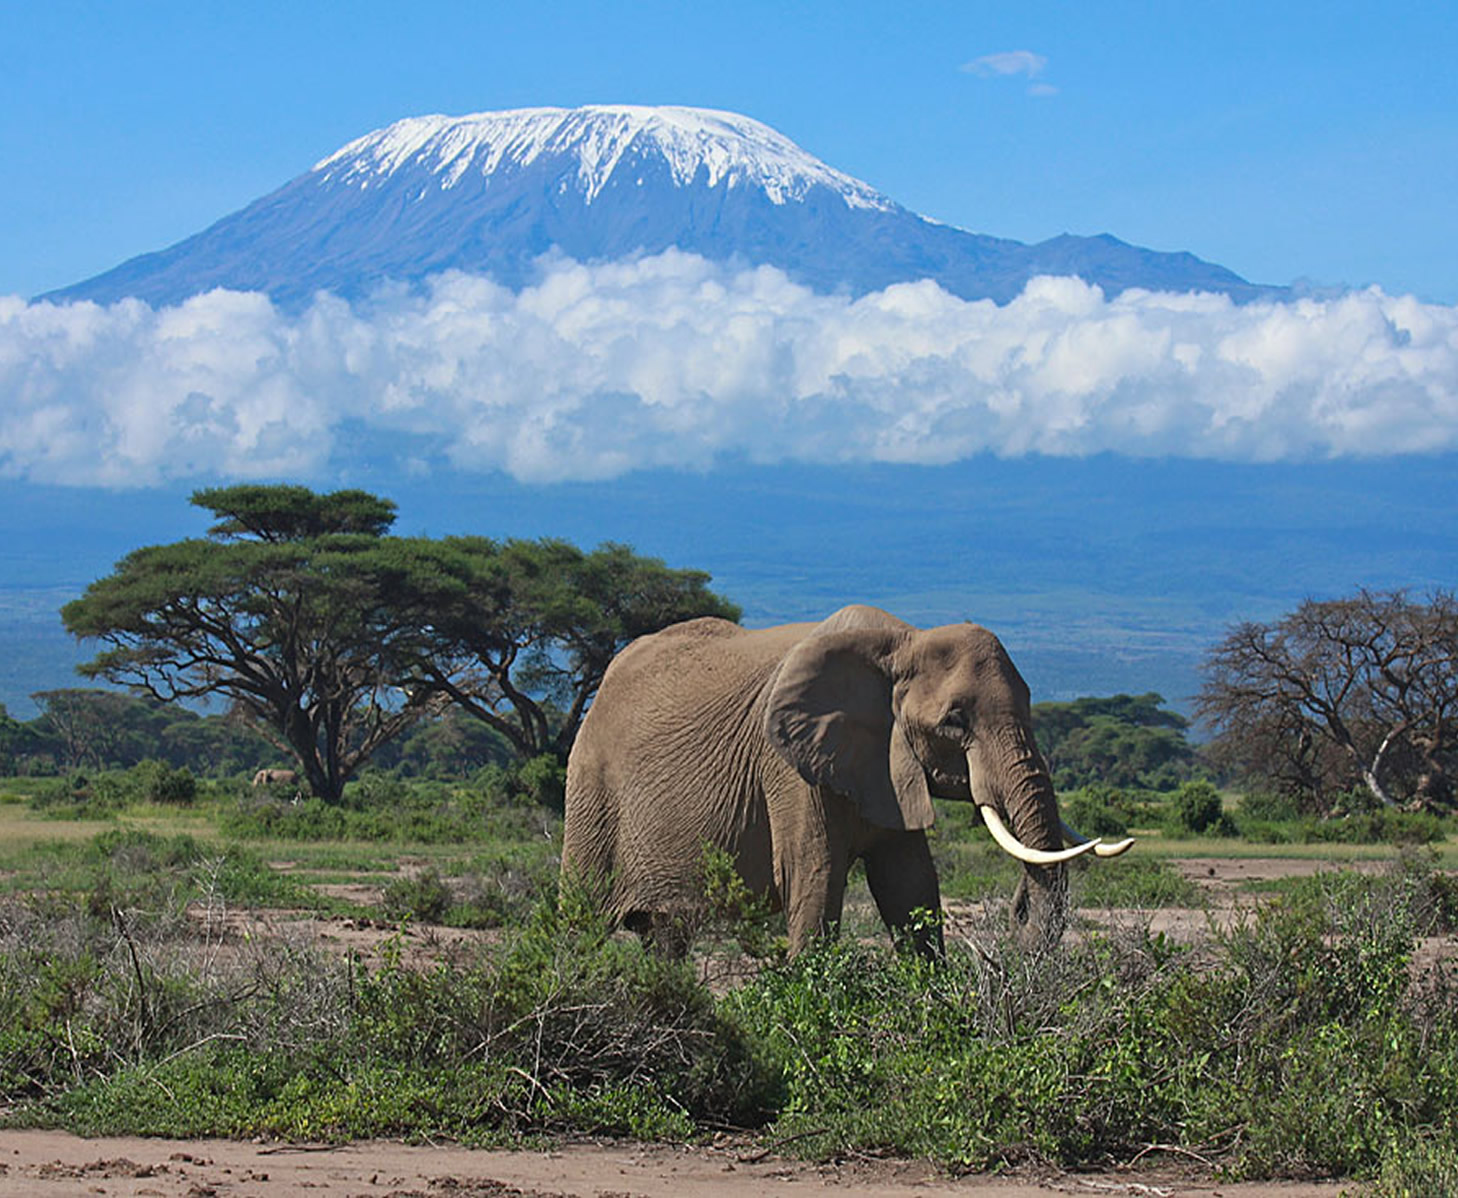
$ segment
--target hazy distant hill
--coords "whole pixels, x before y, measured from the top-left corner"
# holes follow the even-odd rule
[[[1185,711],[1198,684],[1195,663],[1232,622],[1273,618],[1306,597],[1348,593],[1357,586],[1429,588],[1458,578],[1458,540],[1449,533],[1458,499],[1458,461],[1451,455],[1402,462],[1315,462],[1283,467],[1190,461],[1154,462],[1103,456],[1086,459],[978,459],[941,468],[889,465],[738,467],[702,474],[640,472],[609,482],[532,486],[497,476],[438,475],[424,480],[365,483],[399,501],[401,533],[564,536],[586,546],[614,538],[677,565],[705,568],[755,625],[822,616],[849,601],[878,603],[922,625],[974,618],[1002,635],[1039,700],[1156,689]],[[133,547],[201,535],[209,521],[185,501],[189,486],[116,494],[0,480],[0,679],[0,701],[24,712],[32,690],[81,684],[70,667],[84,656],[62,631],[56,610]]]
[[[538,257],[554,250],[579,261],[608,260],[675,247],[713,259],[773,265],[816,290],[871,291],[892,283],[930,278],[961,298],[1009,301],[1037,274],[1077,275],[1113,294],[1128,288],[1223,292],[1240,301],[1281,294],[1186,253],[1163,253],[1131,246],[1109,236],[1062,236],[1034,245],[972,233],[923,218],[866,185],[817,160],[771,128],[737,114],[678,107],[595,106],[576,109],[547,108],[406,119],[357,139],[270,194],[170,248],[135,258],[98,276],[40,298],[109,302],[135,295],[157,306],[215,288],[264,291],[286,306],[297,306],[321,288],[354,298],[387,279],[411,282],[448,269],[489,274],[514,289],[531,280]]]

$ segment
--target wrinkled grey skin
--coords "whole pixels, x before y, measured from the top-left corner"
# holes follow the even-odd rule
[[[296,771],[288,769],[276,768],[265,768],[257,771],[252,780],[252,787],[270,786],[275,784],[286,785],[297,785],[298,776]]]
[[[863,859],[872,894],[886,926],[930,956],[941,953],[941,928],[912,914],[940,910],[938,882],[925,835],[935,818],[931,796],[992,804],[1025,846],[1053,851],[1063,846],[1052,783],[1032,738],[1029,691],[995,635],[971,623],[921,631],[876,608],[853,605],[820,622],[750,631],[713,617],[689,621],[636,641],[614,659],[578,736],[568,764],[563,874],[602,890],[610,915],[676,953],[687,948],[674,935],[701,902],[704,845],[728,851],[748,886],[786,914],[792,953],[839,925],[849,865]],[[1013,923],[1025,945],[1044,946],[1061,938],[1066,918],[1066,866],[1026,867],[1013,902]]]

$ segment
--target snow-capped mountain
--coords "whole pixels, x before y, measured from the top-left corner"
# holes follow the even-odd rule
[[[539,257],[553,251],[583,262],[677,248],[712,259],[774,265],[815,290],[869,291],[900,281],[932,278],[957,296],[1008,301],[1036,274],[1075,274],[1114,294],[1127,288],[1219,291],[1243,300],[1276,293],[1191,255],[1143,250],[1112,238],[1063,236],[1035,245],[966,232],[919,216],[867,185],[827,166],[760,121],[729,113],[681,107],[589,106],[408,118],[351,142],[281,188],[184,241],[42,298],[107,302],[133,295],[159,306],[217,287],[264,291],[288,307],[301,304],[320,288],[357,298],[389,279],[411,283],[448,268],[487,274],[516,289],[532,279]]]

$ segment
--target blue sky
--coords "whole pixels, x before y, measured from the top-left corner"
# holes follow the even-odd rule
[[[280,184],[353,137],[405,115],[598,102],[675,103],[738,110],[773,125],[818,156],[936,219],[1019,240],[1104,231],[1158,249],[1187,249],[1258,281],[1369,285],[1439,303],[1458,303],[1458,19],[1437,4],[1267,3],[840,3],[344,4],[52,3],[0,0],[0,293],[25,296],[64,285],[185,237]]]

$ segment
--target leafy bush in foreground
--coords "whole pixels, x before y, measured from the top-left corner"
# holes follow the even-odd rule
[[[1272,906],[1219,939],[1205,961],[1142,933],[1090,938],[1042,959],[957,951],[938,969],[846,942],[823,946],[728,997],[727,1003],[774,1048],[787,1074],[787,1098],[775,1132],[802,1138],[806,1152],[885,1151],[929,1156],[960,1167],[982,1168],[1000,1162],[1044,1161],[1070,1166],[1132,1160],[1155,1144],[1174,1145],[1251,1176],[1371,1173],[1398,1147],[1450,1122],[1458,1081],[1458,995],[1446,974],[1433,975],[1417,992],[1408,987],[1410,954],[1422,907],[1409,903],[1412,880],[1399,875],[1336,907],[1307,902]]]
[[[184,920],[144,920],[114,907],[106,918],[82,903],[46,907],[22,903],[0,908],[0,1104],[30,1102],[14,1118],[90,1133],[269,1135],[338,1140],[376,1135],[445,1136],[480,1143],[526,1132],[581,1131],[647,1137],[687,1137],[698,1127],[756,1124],[777,1106],[778,1075],[687,967],[645,954],[633,940],[614,939],[580,899],[567,895],[561,909],[547,905],[498,952],[470,963],[408,969],[395,954],[377,971],[322,953],[309,943],[252,941],[225,962]]]

